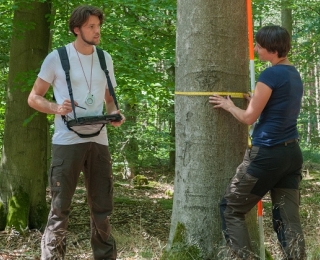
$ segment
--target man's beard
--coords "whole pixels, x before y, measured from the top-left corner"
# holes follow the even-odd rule
[[[82,32],[82,30],[80,30],[80,35],[82,40],[86,43],[90,45],[96,45],[100,42],[98,41],[99,42],[91,41],[87,40],[84,36]]]

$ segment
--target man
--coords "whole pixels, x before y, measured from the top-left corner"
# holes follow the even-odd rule
[[[80,171],[84,173],[91,219],[91,243],[94,259],[99,260],[116,260],[116,245],[111,233],[109,218],[113,208],[113,186],[111,158],[108,149],[108,140],[105,126],[97,136],[86,138],[81,138],[74,132],[68,129],[62,117],[73,118],[73,113],[65,75],[57,50],[53,50],[45,59],[28,99],[29,106],[41,112],[55,115],[55,130],[52,140],[52,161],[49,173],[49,183],[52,197],[51,208],[48,218],[48,222],[42,238],[41,247],[41,259],[63,259],[66,251],[66,232],[71,203],[76,187]],[[87,6],[80,6],[75,8],[70,17],[69,24],[70,31],[76,36],[75,41],[66,45],[67,52],[70,64],[70,76],[76,108],[75,110],[77,117],[96,115],[102,115],[104,102],[108,114],[119,114],[113,99],[109,92],[106,76],[101,68],[95,47],[100,41],[100,28],[103,22],[103,14],[101,10],[95,7]],[[104,52],[111,82],[116,86],[111,56],[106,52]],[[49,101],[44,97],[48,90],[52,84],[56,103]],[[120,122],[112,122],[112,126],[119,126],[125,121],[123,116]]]

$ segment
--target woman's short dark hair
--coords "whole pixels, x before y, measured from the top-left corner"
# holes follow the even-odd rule
[[[279,58],[287,56],[288,53],[291,47],[291,38],[289,32],[284,28],[280,26],[272,25],[263,27],[257,32],[256,37],[256,42],[263,48],[270,52],[278,52],[278,56]]]
[[[93,6],[83,5],[75,8],[72,13],[69,20],[69,28],[72,33],[76,36],[76,34],[74,32],[74,28],[79,27],[79,28],[88,20],[89,16],[93,15],[98,17],[100,21],[100,25],[102,25],[104,20],[104,16],[102,10]]]

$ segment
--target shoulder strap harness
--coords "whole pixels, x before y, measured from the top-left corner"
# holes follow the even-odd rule
[[[62,46],[57,49],[61,61],[62,67],[65,72],[67,85],[71,102],[73,112],[74,116],[74,119],[77,120],[74,101],[73,94],[70,77],[70,65],[68,56],[66,48],[66,46]],[[96,48],[101,68],[104,72],[106,76],[108,87],[110,94],[113,98],[116,108],[119,109],[118,104],[113,86],[111,80],[109,76],[109,72],[107,68],[106,62],[103,50],[97,47]],[[62,119],[66,122],[66,117],[62,115]],[[96,135],[95,133],[93,136]],[[99,134],[100,130],[98,133]]]

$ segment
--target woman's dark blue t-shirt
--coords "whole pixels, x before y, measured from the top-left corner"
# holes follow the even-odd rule
[[[299,114],[303,92],[303,84],[299,73],[294,66],[286,65],[275,65],[264,70],[259,76],[258,81],[263,83],[272,89],[272,93],[255,126],[252,136],[252,144],[256,146],[272,146],[298,137],[297,120]]]

